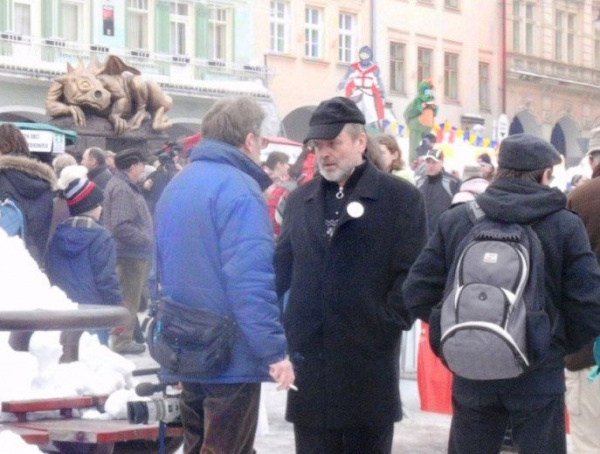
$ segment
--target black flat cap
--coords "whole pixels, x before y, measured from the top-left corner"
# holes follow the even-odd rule
[[[146,158],[145,154],[141,149],[135,148],[128,148],[117,153],[114,158],[115,164],[118,169],[125,170],[131,167],[131,166],[140,162],[146,162]]]
[[[551,167],[562,162],[561,157],[559,153],[552,144],[540,138],[530,134],[518,134],[509,136],[502,141],[499,152],[498,165],[500,168],[526,171],[542,169]]]
[[[364,125],[366,123],[364,115],[353,101],[345,97],[335,97],[328,100],[321,102],[310,118],[309,125],[309,131],[303,143],[313,139],[330,140],[339,135],[345,124],[352,123]]]

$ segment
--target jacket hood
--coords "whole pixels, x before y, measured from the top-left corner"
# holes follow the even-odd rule
[[[258,165],[245,155],[237,148],[231,145],[221,141],[210,139],[203,139],[192,151],[190,160],[194,161],[201,160],[218,162],[230,165],[245,173],[254,179],[259,185],[262,192],[274,183],[269,176]]]
[[[37,199],[50,188],[52,191],[56,191],[56,177],[53,169],[49,166],[24,156],[14,156],[6,155],[0,157],[0,172],[20,194],[25,199]]]
[[[477,202],[481,208],[490,219],[514,223],[532,223],[566,207],[566,197],[560,190],[535,183],[511,179],[502,179],[492,183],[483,194],[476,197]]]
[[[56,242],[59,246],[58,249],[63,256],[68,257],[75,257],[88,249],[90,244],[92,243],[102,234],[103,230],[97,227],[93,228],[75,228],[64,225],[59,225],[56,230],[52,241]]]

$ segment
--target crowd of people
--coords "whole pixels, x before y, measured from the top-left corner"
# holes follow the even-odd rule
[[[551,329],[549,353],[524,375],[505,380],[471,380],[451,373],[441,359],[434,367],[452,380],[452,420],[448,449],[450,453],[499,452],[509,424],[516,449],[523,453],[565,453],[565,360],[569,371],[566,402],[571,412],[571,431],[577,453],[600,451],[600,440],[595,425],[600,403],[599,383],[586,380],[594,363],[593,342],[600,333],[600,269],[598,258],[600,239],[596,190],[600,173],[600,130],[593,131],[588,154],[594,177],[565,194],[549,185],[560,156],[550,143],[525,133],[507,137],[495,157],[485,152],[465,168],[461,179],[444,169],[444,152],[427,136],[419,148],[417,162],[406,164],[394,135],[367,133],[364,115],[349,98],[337,97],[323,101],[311,115],[302,153],[291,166],[287,154],[275,151],[261,163],[263,109],[251,97],[218,100],[202,120],[202,141],[194,147],[185,165],[177,164],[170,153],[153,154],[156,166],[150,174],[148,151],[134,147],[114,153],[95,147],[85,149],[79,161],[69,154],[56,157],[51,166],[35,161],[18,129],[9,124],[0,125],[0,198],[11,197],[22,210],[26,221],[25,245],[48,277],[74,301],[84,304],[123,304],[131,313],[131,324],[98,334],[100,341],[121,354],[141,354],[146,348],[137,315],[144,305],[150,273],[159,284],[158,303],[181,314],[208,311],[235,323],[235,339],[227,352],[229,360],[221,369],[208,373],[197,364],[179,364],[179,369],[163,369],[161,380],[182,383],[181,410],[185,454],[202,452],[252,454],[257,424],[261,382],[272,380],[288,393],[286,419],[293,424],[297,454],[391,454],[394,424],[403,417],[399,390],[401,334],[419,318],[426,324],[454,280],[449,271],[474,222],[469,210],[474,201],[486,217],[498,222],[529,225],[540,239],[545,267],[544,285]],[[202,347],[179,344],[177,354]],[[419,354],[431,354],[428,343],[421,344]]]

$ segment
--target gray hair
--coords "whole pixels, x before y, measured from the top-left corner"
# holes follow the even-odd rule
[[[60,176],[61,171],[66,167],[73,165],[77,165],[76,159],[71,155],[67,153],[62,153],[55,157],[52,162],[52,166],[57,176]]]
[[[106,155],[103,149],[94,146],[94,147],[87,148],[83,153],[87,152],[89,157],[95,159],[97,163],[99,166],[104,165],[106,164],[105,159]]]
[[[201,127],[201,133],[204,138],[219,140],[239,148],[244,143],[248,134],[252,133],[258,138],[261,134],[261,127],[263,122],[266,117],[266,113],[255,99],[248,97],[242,97],[238,98],[228,98],[217,101],[207,113],[203,119]]]

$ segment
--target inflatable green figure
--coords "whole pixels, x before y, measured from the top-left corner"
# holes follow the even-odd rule
[[[423,79],[418,86],[418,96],[409,104],[404,112],[404,117],[406,124],[410,131],[409,142],[409,162],[412,163],[417,158],[416,153],[416,149],[421,142],[424,135],[431,131],[434,125],[434,117],[437,115],[438,107],[435,102],[434,89],[433,82],[429,79]]]

